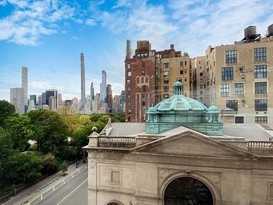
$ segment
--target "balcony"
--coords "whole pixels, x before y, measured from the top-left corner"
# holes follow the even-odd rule
[[[136,146],[136,138],[134,137],[99,137],[98,140],[98,147],[103,147],[107,148],[111,147],[116,148],[126,148],[124,149],[132,148]]]
[[[273,150],[273,142],[265,141],[251,141],[247,143],[247,148],[250,150]]]

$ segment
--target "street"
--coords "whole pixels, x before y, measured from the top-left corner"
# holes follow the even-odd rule
[[[38,203],[40,205],[49,205],[47,204],[56,205],[74,205],[76,204],[87,205],[87,169],[77,175],[71,180],[65,184],[61,187]]]

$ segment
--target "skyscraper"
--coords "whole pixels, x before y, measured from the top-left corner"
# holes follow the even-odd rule
[[[16,110],[16,113],[20,114],[24,114],[25,113],[24,96],[24,89],[22,88],[11,88],[10,91],[10,103],[14,105]]]
[[[28,104],[28,68],[26,67],[22,67],[22,87],[24,90],[24,105],[27,106]]]
[[[49,107],[49,109],[53,109],[54,110],[58,108],[58,91],[54,89],[50,90],[46,90],[45,95],[46,105],[50,106]]]
[[[82,52],[80,57],[81,63],[81,98],[80,109],[84,109],[85,105],[86,98],[85,97],[85,70],[84,59],[84,55]]]
[[[100,100],[101,102],[105,102],[107,95],[107,80],[106,71],[104,70],[102,70],[102,83],[100,83]]]
[[[94,89],[93,82],[91,82],[90,91],[90,96],[91,100],[94,100]]]
[[[108,111],[111,112],[112,112],[113,100],[112,92],[112,88],[110,84],[107,84],[107,93],[106,102],[108,105]]]

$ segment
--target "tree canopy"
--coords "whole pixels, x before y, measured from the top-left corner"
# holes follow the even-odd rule
[[[15,114],[15,106],[8,102],[9,101],[4,100],[0,100],[0,126],[3,126],[3,123],[4,121],[7,117],[12,115]]]

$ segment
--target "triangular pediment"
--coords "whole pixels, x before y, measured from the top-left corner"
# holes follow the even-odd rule
[[[152,142],[147,143],[142,145],[138,147],[133,150],[135,152],[144,152],[154,154],[178,155],[189,156],[196,156],[219,157],[255,157],[251,153],[246,150],[236,147],[227,143],[217,141],[205,135],[189,130],[182,133],[170,136],[163,137]]]

